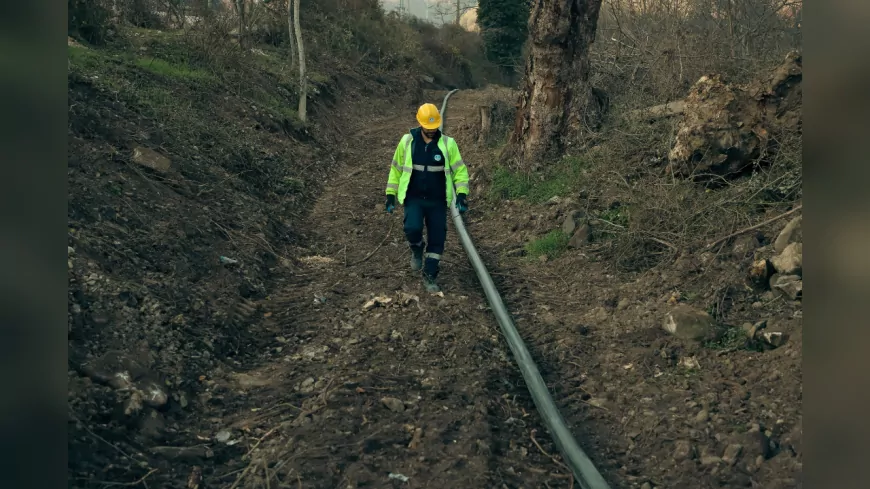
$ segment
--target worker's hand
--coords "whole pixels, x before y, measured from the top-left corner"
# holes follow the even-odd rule
[[[387,195],[385,207],[387,213],[392,213],[396,206],[396,199],[395,195]]]
[[[458,194],[456,200],[456,204],[458,209],[460,213],[464,213],[468,211],[468,206],[466,200],[466,194]]]

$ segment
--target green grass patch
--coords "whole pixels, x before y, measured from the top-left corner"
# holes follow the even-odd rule
[[[545,202],[555,196],[565,196],[573,192],[583,181],[582,174],[586,165],[584,160],[576,157],[568,157],[552,165],[542,173],[528,175],[501,167],[495,168],[490,194],[494,199],[523,199],[533,203]]]
[[[117,91],[121,91],[127,88],[127,84],[125,74],[128,68],[127,58],[104,50],[87,48],[80,46],[68,46],[68,58],[70,70],[89,77],[94,84],[106,86]]]
[[[106,57],[98,51],[78,46],[68,46],[68,59],[71,64],[77,67],[88,69],[96,69],[105,65],[106,61]]]
[[[742,350],[761,351],[758,345],[748,339],[744,329],[737,327],[728,327],[718,340],[704,342],[703,346],[715,350]]]
[[[138,100],[141,104],[155,110],[159,110],[170,107],[175,107],[178,101],[177,96],[171,91],[162,87],[152,86],[140,87],[135,93]]]
[[[208,83],[217,81],[216,77],[212,74],[206,71],[190,67],[191,66],[170,62],[159,58],[149,57],[144,57],[135,59],[135,65],[152,73],[169,78],[182,80],[187,82]]]
[[[563,253],[567,248],[570,237],[560,230],[554,230],[543,237],[535,240],[529,243],[525,246],[527,256],[531,258],[536,259],[543,255],[553,258],[557,257]]]

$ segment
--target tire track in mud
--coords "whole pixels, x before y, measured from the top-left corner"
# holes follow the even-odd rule
[[[322,170],[330,183],[313,208],[309,218],[308,245],[299,256],[303,267],[284,291],[271,297],[263,306],[275,338],[272,363],[247,374],[247,407],[257,406],[225,421],[247,434],[248,444],[227,466],[222,481],[229,487],[494,487],[572,487],[570,474],[541,451],[555,454],[522,381],[453,231],[448,233],[447,255],[440,278],[444,295],[426,295],[419,274],[410,271],[400,212],[388,216],[383,209],[383,188],[395,142],[414,122],[393,116],[374,123],[347,140],[338,167]],[[365,303],[377,297],[386,298],[382,304],[364,311]],[[534,428],[537,432],[537,447],[530,436]]]

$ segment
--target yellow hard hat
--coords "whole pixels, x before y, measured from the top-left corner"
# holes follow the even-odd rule
[[[434,104],[428,103],[421,105],[417,112],[416,117],[418,122],[423,128],[431,130],[434,129],[438,129],[441,123],[441,117],[437,108]]]

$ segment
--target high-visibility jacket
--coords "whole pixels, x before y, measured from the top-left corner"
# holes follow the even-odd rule
[[[467,168],[461,157],[458,147],[454,139],[442,134],[438,142],[438,147],[445,156],[448,163],[441,167],[414,165],[412,161],[412,150],[413,136],[409,132],[402,137],[394,153],[386,190],[386,195],[396,195],[399,204],[403,205],[413,170],[424,171],[444,171],[446,176],[446,205],[450,207],[453,197],[453,190],[455,184],[457,194],[468,194],[468,173]]]

